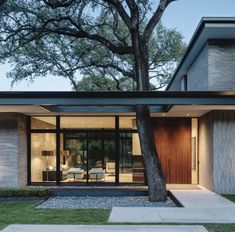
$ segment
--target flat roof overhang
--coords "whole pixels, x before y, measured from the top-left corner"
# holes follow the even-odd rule
[[[133,106],[141,104],[157,106],[176,105],[235,105],[235,91],[165,91],[160,91],[156,92],[152,91],[141,91],[137,92],[0,92],[0,106],[9,105],[35,105],[56,106],[54,105],[63,106]]]
[[[151,91],[147,92],[0,92],[0,112],[16,112],[28,114],[53,114],[86,113],[135,113],[135,106],[139,104],[149,105],[151,113],[155,113],[176,112],[171,115],[179,115],[179,109],[183,112],[184,109],[189,111],[192,107],[192,112],[201,112],[200,116],[208,107],[208,111],[215,109],[227,109],[234,110],[235,106],[235,91],[212,92],[212,91],[203,92],[193,91],[160,91],[158,92]]]

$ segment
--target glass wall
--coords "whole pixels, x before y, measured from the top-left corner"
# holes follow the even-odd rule
[[[119,182],[124,183],[144,183],[144,167],[142,157],[140,150],[140,146],[138,134],[136,133],[120,133],[120,140],[119,138],[120,144],[119,166]]]
[[[63,168],[68,171],[67,175],[67,179],[64,180],[64,182],[108,182],[115,183],[115,159],[116,155],[115,140],[115,133],[111,133],[103,131],[99,132],[91,132],[71,133],[64,133],[63,144],[64,142],[64,151],[66,151],[66,157],[60,160]]]
[[[143,168],[138,135],[136,132],[135,117],[103,117],[99,116],[95,117],[86,116],[86,117],[69,116],[45,117],[31,117],[31,129],[30,133],[31,137],[31,182],[54,182],[59,181],[66,184],[81,183],[79,184],[94,183],[118,183],[118,178],[120,183],[144,183],[144,170]],[[56,166],[60,167],[60,171],[56,173]],[[59,165],[55,164],[58,159]]]

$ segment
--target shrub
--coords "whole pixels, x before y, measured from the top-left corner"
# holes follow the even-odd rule
[[[35,188],[31,187],[28,187],[24,188],[6,188],[0,189],[0,197],[44,197],[49,196],[50,192],[49,193],[49,189],[40,187]]]

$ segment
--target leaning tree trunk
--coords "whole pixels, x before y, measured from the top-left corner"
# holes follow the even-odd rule
[[[137,127],[139,135],[140,140],[141,150],[143,156],[145,167],[145,172],[147,177],[147,181],[149,193],[149,201],[165,201],[167,197],[166,184],[164,179],[160,161],[158,155],[157,150],[155,146],[153,134],[151,125],[151,121],[149,109],[149,106],[145,105],[136,105],[136,115]],[[134,46],[135,68],[135,73],[137,84],[137,91],[149,91],[149,70],[148,49],[146,41],[137,35],[133,33],[132,40]]]
[[[149,107],[145,105],[136,105],[136,116],[138,132],[140,140],[141,147],[141,151],[143,156],[145,167],[145,172],[147,176],[147,180],[149,195],[149,201],[165,201],[167,196],[166,190],[166,186],[162,171],[160,160],[159,160],[155,145],[154,140],[151,124],[150,117]]]

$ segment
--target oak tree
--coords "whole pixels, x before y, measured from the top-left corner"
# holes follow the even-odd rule
[[[33,44],[30,49],[36,48],[42,43],[47,43],[50,48],[56,50],[53,46],[53,40],[60,41],[70,46],[79,46],[77,41],[86,43],[91,45],[85,55],[89,54],[92,58],[92,47],[101,47],[100,51],[104,51],[113,54],[114,61],[121,60],[124,56],[132,65],[132,70],[126,70],[127,62],[121,64],[123,71],[132,71],[124,75],[133,79],[137,91],[149,91],[151,88],[150,80],[151,76],[151,66],[149,49],[152,45],[151,40],[154,30],[160,21],[162,15],[169,4],[176,0],[161,0],[157,1],[145,0],[40,0],[36,1],[24,0],[8,0],[2,2],[0,13],[0,60],[11,59],[12,55],[20,53],[21,49]],[[149,194],[149,201],[165,201],[167,196],[166,185],[163,175],[161,165],[154,142],[153,134],[151,126],[149,107],[146,105],[136,105],[136,120],[141,146],[141,150],[145,163]],[[82,65],[79,55],[70,68],[65,71],[72,72],[78,61],[78,65]],[[46,64],[43,63],[38,66],[33,66],[34,69],[43,70]],[[35,53],[35,59],[42,54]],[[119,33],[120,27],[124,28],[121,34]],[[70,52],[70,49],[64,49],[64,52]],[[32,64],[28,63],[29,68]]]

